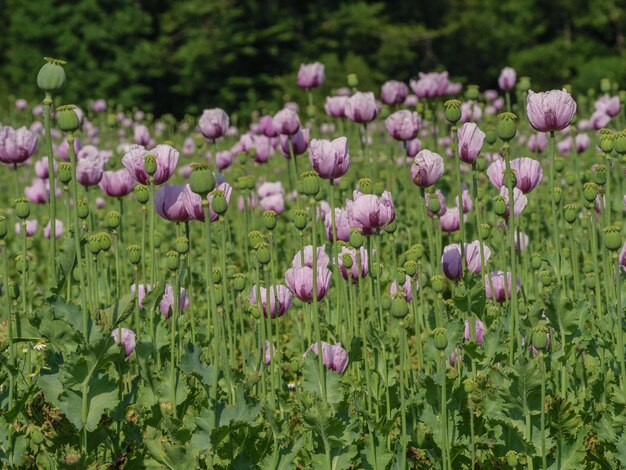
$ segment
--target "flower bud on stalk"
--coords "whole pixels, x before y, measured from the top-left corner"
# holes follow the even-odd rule
[[[300,209],[296,209],[292,211],[293,221],[294,225],[297,229],[301,231],[305,229],[307,225],[308,221],[307,214],[305,210]]]
[[[15,212],[18,218],[23,219],[27,219],[30,214],[30,204],[27,198],[21,197],[15,200]]]
[[[167,268],[171,271],[175,271],[178,269],[179,263],[179,255],[176,251],[172,250],[171,250],[167,252],[166,257],[166,262]]]
[[[215,189],[216,181],[213,172],[211,171],[209,163],[196,163],[191,165],[192,171],[189,177],[189,184],[192,192],[198,194],[204,198],[209,193]]]
[[[215,190],[212,194],[211,206],[213,210],[216,214],[221,215],[225,214],[228,208],[228,204],[226,200],[225,194],[223,190]]]
[[[98,240],[100,246],[100,250],[106,252],[110,250],[112,244],[111,237],[108,233],[104,232],[101,232],[97,234]]]
[[[408,308],[406,300],[403,293],[397,292],[392,298],[391,309],[391,313],[393,317],[398,319],[402,319],[406,316],[408,312]]]
[[[150,176],[153,176],[156,172],[157,171],[157,167],[156,156],[152,154],[148,154],[143,157],[144,168],[145,172]]]
[[[270,231],[274,229],[275,228],[277,223],[276,219],[277,213],[273,210],[268,210],[263,213],[263,219],[265,228]]]
[[[440,275],[433,275],[431,279],[431,285],[433,289],[436,293],[441,293],[445,289],[446,281],[444,276]]]
[[[566,221],[570,224],[572,224],[577,220],[578,216],[578,208],[576,204],[566,204],[564,210],[564,217]]]
[[[89,216],[89,209],[87,201],[85,198],[80,198],[77,205],[78,213],[79,218],[84,220],[85,219]]]
[[[38,73],[37,80],[38,87],[45,93],[53,97],[62,92],[66,84],[66,76],[63,67],[67,62],[60,60],[47,57],[43,58],[47,62],[43,65]]]
[[[603,228],[604,242],[605,246],[608,250],[612,251],[616,251],[620,249],[622,245],[622,241],[619,228],[613,225]]]
[[[67,185],[71,181],[72,175],[72,168],[70,162],[60,162],[58,165],[58,177],[62,184]]]
[[[514,113],[506,112],[498,115],[498,123],[496,129],[497,136],[504,142],[508,142],[515,137],[517,128],[516,123],[517,117]]]
[[[222,273],[220,269],[216,267],[212,269],[212,275],[211,277],[213,284],[218,284],[222,282]]]
[[[445,113],[445,117],[448,122],[453,126],[457,124],[461,117],[461,102],[458,100],[449,100],[444,103]]]
[[[435,346],[438,350],[442,351],[446,349],[448,344],[447,332],[445,328],[440,327],[433,330],[433,337]]]
[[[189,251],[189,241],[186,236],[181,236],[176,238],[175,243],[175,249],[179,255],[183,255],[188,253]]]
[[[133,244],[134,245],[129,245],[127,248],[127,252],[129,257],[129,261],[134,265],[136,265],[140,263],[141,259],[141,248],[139,245]]]
[[[3,240],[6,236],[8,232],[8,223],[6,217],[2,216],[0,216],[0,239],[2,239]]]
[[[269,263],[271,258],[271,251],[269,243],[265,242],[261,242],[257,245],[256,252],[257,259],[261,265],[265,265]]]
[[[120,215],[118,211],[113,210],[108,212],[106,217],[105,220],[105,224],[108,229],[113,230],[117,229],[119,227],[120,221]]]
[[[350,229],[350,235],[349,240],[350,246],[351,246],[356,249],[358,249],[362,247],[364,239],[362,234],[359,229]]]
[[[597,188],[595,183],[591,182],[586,182],[583,186],[583,195],[586,201],[591,203],[595,202],[597,195]]]
[[[245,274],[243,273],[235,273],[233,277],[233,285],[234,289],[238,292],[242,292],[245,289],[246,285],[246,281],[247,279]]]
[[[252,249],[256,249],[260,243],[264,241],[264,238],[262,233],[256,230],[255,230],[248,233],[248,238]]]
[[[148,186],[140,184],[138,184],[134,189],[137,200],[140,204],[145,205],[149,200],[149,190]]]
[[[95,255],[97,256],[100,252],[101,251],[100,240],[98,234],[93,234],[88,237],[88,248],[91,254]]]
[[[57,108],[58,114],[58,120],[59,126],[61,130],[68,133],[72,133],[78,130],[80,126],[80,121],[78,116],[75,111],[76,107],[72,105],[65,105]]]

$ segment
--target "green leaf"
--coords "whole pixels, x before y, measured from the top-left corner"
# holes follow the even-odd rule
[[[302,385],[303,389],[321,398],[322,398],[324,389],[322,379],[319,368],[318,358],[313,352],[304,359],[303,376]],[[324,365],[322,371],[325,379],[326,391],[328,403],[333,404],[339,403],[343,398],[343,393],[340,375],[333,371],[329,371]]]
[[[579,431],[575,440],[571,440],[564,442],[562,447],[560,450],[560,458],[549,467],[549,470],[576,470],[584,467],[583,462],[585,455],[584,441],[586,433],[586,429],[582,428]]]
[[[136,304],[136,293],[130,293],[118,300],[104,311],[106,318],[113,319],[112,330],[116,328],[120,325],[131,315],[135,308]]]
[[[369,444],[369,439],[361,453],[363,468],[367,470],[382,469],[386,469],[393,458],[393,454],[387,451],[386,445],[383,439],[379,436],[375,434],[373,440],[374,440],[373,447]]]
[[[195,377],[202,382],[205,386],[210,387],[212,380],[212,375],[213,367],[205,364],[200,358],[202,351],[199,345],[188,344],[185,353],[181,358],[179,366],[180,370]]]

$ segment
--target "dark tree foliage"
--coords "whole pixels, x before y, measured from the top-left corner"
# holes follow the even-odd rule
[[[67,59],[68,87],[63,97],[65,102],[83,103],[101,96],[126,107],[137,107],[157,113],[197,113],[203,108],[217,106],[247,114],[256,109],[274,111],[280,101],[305,97],[295,86],[295,74],[300,63],[318,60],[326,65],[327,80],[318,97],[344,85],[347,73],[357,73],[361,89],[377,89],[383,81],[393,78],[407,81],[421,71],[446,69],[457,79],[483,87],[494,87],[499,69],[512,64],[520,75],[531,75],[535,89],[554,87],[569,83],[581,91],[596,85],[603,76],[624,83],[626,72],[623,49],[626,14],[620,0],[446,0],[431,2],[408,0],[295,2],[287,0],[3,0],[0,29],[0,94],[38,99],[35,77],[44,55]]]

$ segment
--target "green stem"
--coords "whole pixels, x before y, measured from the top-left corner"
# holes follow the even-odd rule
[[[43,102],[44,106],[44,124],[48,156],[48,164],[50,191],[49,205],[50,219],[50,273],[53,287],[57,282],[56,265],[56,202],[55,185],[54,162],[54,157],[51,133],[50,115],[53,101],[51,95],[47,93]],[[73,141],[70,145],[73,151]]]
[[[312,233],[312,278],[313,315],[315,320],[314,326],[315,325],[318,347],[318,361],[319,373],[321,378],[322,394],[323,401],[327,403],[326,377],[324,372],[323,359],[322,339],[320,315],[317,294],[317,274],[318,270],[317,261],[317,249],[316,245],[317,231],[317,227],[315,205],[314,201],[311,201]]]

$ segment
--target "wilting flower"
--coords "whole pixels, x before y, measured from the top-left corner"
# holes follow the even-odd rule
[[[512,292],[512,280],[510,271],[506,273],[506,282],[505,279],[505,273],[501,271],[497,271],[485,275],[485,283],[486,297],[499,303],[502,303],[511,298]],[[516,280],[516,289],[519,290],[520,285],[518,280]],[[489,279],[489,275],[491,278],[491,283],[494,292],[492,293]]]
[[[338,343],[334,345],[322,341],[322,361],[327,368],[341,374],[344,372],[348,365],[349,359],[347,351]],[[311,351],[318,356],[318,342],[311,344],[304,354],[305,356]]]
[[[347,280],[350,279],[355,282],[360,278],[365,278],[368,273],[368,255],[367,251],[364,247],[360,247],[359,256],[357,256],[357,250],[354,248],[343,246],[337,257],[339,271],[342,277]],[[352,260],[352,264],[351,268],[347,268],[344,263],[344,256],[349,255]],[[358,261],[357,257],[360,257],[360,264]]]
[[[329,116],[338,118],[345,117],[345,109],[348,98],[345,96],[334,96],[330,97],[326,97],[324,108],[326,112]]]
[[[350,163],[350,156],[348,152],[347,141],[347,137],[340,137],[332,141],[321,139],[313,139],[310,144],[309,157],[313,168],[321,178],[330,179],[335,179],[341,177],[348,171]]]
[[[529,241],[529,237],[526,233],[520,232],[516,230],[514,233],[514,236],[515,248],[518,252],[523,251],[528,247]]]
[[[405,281],[402,286],[404,295],[407,302],[413,301],[413,289],[411,276],[405,275]],[[389,292],[391,296],[395,295],[398,290],[396,279],[391,283]],[[420,288],[416,280],[415,285],[416,291]]]
[[[385,104],[389,105],[398,104],[402,104],[405,100],[407,98],[409,90],[407,85],[401,81],[391,80],[384,83],[381,88],[381,101]]]
[[[104,193],[111,197],[122,197],[130,193],[135,186],[136,182],[126,168],[114,171],[105,171],[100,182],[100,187]]]
[[[417,137],[419,128],[419,119],[417,113],[406,110],[401,110],[391,114],[385,121],[386,129],[393,138],[400,141],[405,141],[413,139]]]
[[[414,161],[411,168],[411,176],[414,183],[419,186],[424,188],[434,185],[443,174],[444,170],[444,164],[441,156],[429,150],[425,149],[419,152],[415,157]]]
[[[281,316],[289,309],[292,304],[292,294],[290,290],[282,284],[279,284],[274,286],[270,286],[268,289],[254,285],[252,286],[249,298],[249,302],[252,306],[258,304],[257,296],[260,291],[261,304],[264,316],[267,318],[269,313],[271,318],[276,318]],[[269,289],[269,302],[270,300],[269,310],[267,303],[268,291]]]
[[[59,239],[62,234],[63,234],[64,226],[63,222],[59,219],[55,219],[55,238]],[[50,238],[51,232],[51,224],[49,221],[46,226],[44,228],[44,237],[48,239]]]
[[[288,287],[298,299],[309,304],[313,301],[313,269],[307,266],[290,268],[285,275],[285,281]],[[317,268],[317,300],[320,300],[324,297],[330,286],[331,276],[331,271],[322,266]]]
[[[354,201],[346,201],[349,221],[351,228],[357,228],[362,230],[363,234],[367,235],[371,235],[384,228],[384,226],[392,222],[395,218],[395,212],[391,195],[388,191],[384,191],[381,197],[371,194],[362,194],[355,191],[355,196]]]
[[[156,157],[157,169],[154,175],[154,184],[159,185],[165,183],[175,171],[179,157],[179,152],[169,145],[158,145],[149,151],[142,147],[134,147],[123,156],[122,162],[133,178],[138,182],[145,185],[149,183],[149,177],[144,168],[144,156],[151,154]]]
[[[49,180],[43,180],[38,178],[34,178],[32,184],[32,185],[24,188],[24,194],[32,203],[37,204],[43,204],[48,202],[50,198],[50,184]],[[62,193],[60,188],[57,185],[55,188],[55,196],[60,197]]]
[[[345,105],[345,113],[346,117],[355,122],[360,123],[367,123],[373,121],[378,114],[378,110],[374,94],[370,92],[365,93],[357,92],[348,99]]]
[[[571,96],[566,90],[552,90],[548,92],[536,93],[530,90],[527,97],[527,116],[532,127],[541,132],[552,132],[561,130],[569,125],[576,111],[576,103]]]
[[[160,311],[167,320],[170,316],[174,307],[174,288],[170,284],[166,284],[164,294],[160,302],[159,307]],[[179,294],[179,307],[181,311],[189,306],[190,302],[186,294],[185,289],[181,287]]]
[[[506,91],[511,90],[515,85],[517,76],[516,75],[516,71],[511,67],[504,67],[501,72],[498,79],[498,84],[501,90]]]
[[[483,142],[486,134],[481,130],[478,127],[475,123],[469,123],[469,122],[462,125],[458,130],[458,151],[460,160],[469,164],[473,164],[475,161],[482,148]]]
[[[137,291],[137,284],[133,284],[129,287],[132,293],[137,293],[137,304],[140,310],[143,310],[143,306],[142,302],[146,294],[150,292],[151,288],[151,284],[140,284]]]
[[[473,207],[473,203],[468,190],[463,183],[463,187],[461,196],[461,200],[459,203],[459,195],[455,199],[457,206],[462,207],[463,214],[469,213]]]
[[[0,161],[6,163],[15,164],[24,162],[35,153],[37,146],[37,135],[26,128],[22,127],[15,131],[11,126],[0,127]]]
[[[323,83],[325,78],[324,69],[324,65],[318,62],[315,62],[310,64],[301,64],[297,76],[297,83],[298,87],[308,89],[314,88],[319,86]]]
[[[272,124],[274,129],[276,133],[283,135],[293,135],[299,130],[300,126],[300,122],[298,116],[295,111],[288,108],[284,108],[276,114],[273,118]]]
[[[111,334],[116,344],[120,344],[124,347],[125,357],[128,357],[134,350],[136,346],[136,337],[135,333],[131,330],[127,328],[121,328],[121,342],[119,335],[119,328],[114,328]]]
[[[475,330],[475,339],[477,344],[481,345],[484,343],[484,339],[485,327],[482,321],[478,320],[474,320]],[[464,333],[464,337],[466,341],[471,341],[471,335],[470,324],[469,320],[466,320],[465,323]]]
[[[201,117],[200,117],[198,125],[201,132],[205,138],[213,140],[224,136],[228,130],[229,126],[229,118],[226,112],[219,108],[215,108],[211,109],[205,109]]]

